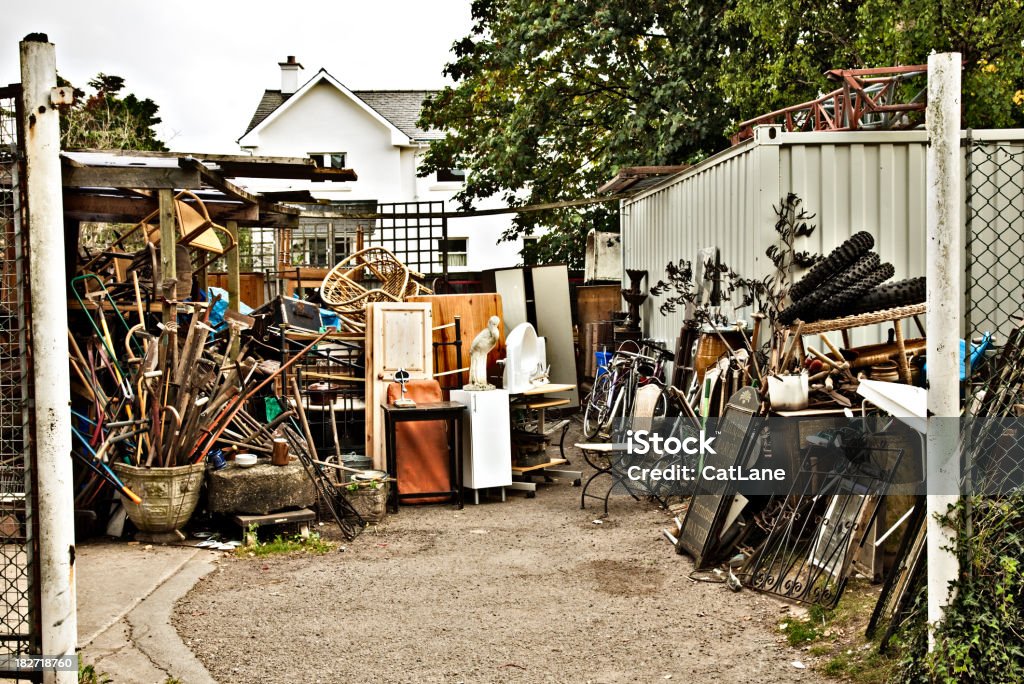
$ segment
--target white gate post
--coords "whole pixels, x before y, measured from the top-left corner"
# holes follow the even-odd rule
[[[937,519],[957,502],[960,472],[958,447],[960,404],[960,380],[959,342],[962,328],[961,303],[962,262],[960,168],[961,55],[957,53],[932,54],[928,60],[928,101],[926,115],[928,138],[926,184],[927,257],[927,319],[928,409],[933,418],[929,420],[927,440],[927,539],[929,648],[934,647],[933,629],[943,618],[944,610],[952,598],[950,582],[957,578],[959,569],[955,546],[955,531]]]
[[[70,388],[67,336],[67,285],[64,269],[64,232],[60,146],[59,114],[51,100],[56,84],[55,48],[43,34],[32,34],[20,43],[24,143],[26,166],[31,312],[34,419],[38,505],[42,653],[48,656],[75,656],[77,640],[73,490],[71,451]],[[77,683],[77,671],[46,672],[45,682]]]

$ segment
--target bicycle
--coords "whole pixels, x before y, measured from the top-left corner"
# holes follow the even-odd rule
[[[616,351],[606,371],[597,378],[587,399],[583,417],[583,431],[586,439],[593,439],[600,434],[607,436],[615,419],[626,418],[632,414],[636,392],[640,387],[654,383],[664,388],[663,371],[665,361],[674,359],[674,355],[654,340],[643,340],[643,345],[630,341],[622,343]],[[664,393],[659,397],[655,410],[655,417],[663,417],[667,411],[668,400]],[[635,347],[636,351],[629,351],[629,346]]]

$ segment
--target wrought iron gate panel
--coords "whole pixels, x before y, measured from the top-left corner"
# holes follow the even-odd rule
[[[22,197],[23,159],[19,143],[20,87],[10,86],[0,89],[0,663],[12,655],[39,654],[37,521],[35,517],[33,460],[31,454],[30,426],[28,336],[28,294],[26,252],[27,244]],[[15,675],[0,668],[0,677]]]

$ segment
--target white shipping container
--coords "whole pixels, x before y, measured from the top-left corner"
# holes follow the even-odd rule
[[[828,132],[789,133],[777,125],[757,126],[754,137],[726,150],[621,202],[623,268],[648,270],[649,286],[664,278],[668,261],[696,260],[699,248],[719,247],[722,261],[745,278],[763,278],[775,269],[764,250],[777,241],[774,207],[791,191],[799,196],[817,228],[811,237],[798,239],[797,249],[826,254],[856,231],[865,230],[873,234],[881,260],[895,265],[895,280],[925,275],[925,161],[927,141],[926,131]],[[665,317],[657,310],[664,297],[650,297],[641,309],[646,334],[673,347],[683,321],[682,309]],[[1024,149],[1024,130],[970,131],[974,140],[994,141],[1018,150]],[[876,341],[880,331],[860,330],[853,335],[855,345]],[[960,171],[965,178],[966,164],[963,160]],[[919,334],[912,325],[908,337]],[[967,191],[962,188],[961,201],[965,201]]]

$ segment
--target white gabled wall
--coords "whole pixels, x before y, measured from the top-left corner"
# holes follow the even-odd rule
[[[402,185],[401,151],[391,143],[391,132],[387,127],[359,108],[333,86],[322,81],[315,85],[260,131],[258,154],[270,156],[303,156],[315,152],[343,152],[347,154],[346,165],[356,170],[360,180],[344,183],[314,183],[307,186],[315,192],[340,193],[335,199],[377,199],[381,201],[399,201]]]
[[[291,182],[289,188],[310,190],[317,197],[335,200],[375,200],[381,202],[444,201],[447,212],[459,209],[452,198],[461,188],[461,183],[437,183],[436,176],[418,177],[417,171],[426,147],[400,147],[392,144],[392,131],[327,81],[321,81],[313,86],[259,131],[258,144],[251,152],[259,155],[304,157],[310,153],[344,152],[347,156],[346,165],[356,171],[360,180],[343,183]],[[519,265],[522,241],[497,242],[512,220],[512,214],[473,218],[450,219],[448,223],[449,237],[467,239],[467,267],[451,268],[453,272],[471,272]],[[249,185],[255,190],[282,189],[279,182],[253,180]],[[505,206],[498,200],[488,200],[477,204],[478,210]]]

